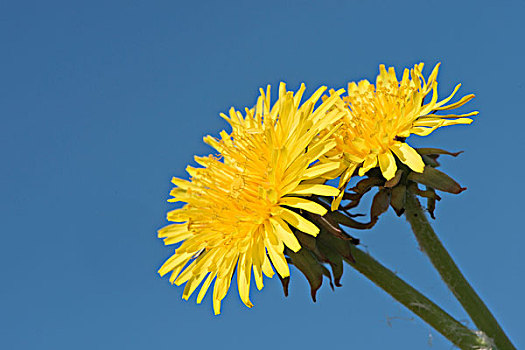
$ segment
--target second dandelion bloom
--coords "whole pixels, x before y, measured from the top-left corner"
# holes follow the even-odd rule
[[[478,114],[478,112],[463,114],[446,114],[442,112],[460,107],[473,98],[473,94],[466,95],[457,102],[448,104],[462,85],[458,84],[450,96],[438,102],[437,85],[438,63],[426,81],[422,73],[424,64],[420,63],[409,69],[404,70],[401,80],[397,78],[393,67],[386,69],[384,65],[380,65],[380,72],[376,79],[375,85],[366,80],[349,83],[347,94],[336,104],[336,108],[350,111],[344,118],[344,123],[332,136],[338,145],[327,154],[324,161],[341,163],[337,173],[340,177],[339,186],[343,190],[357,168],[360,177],[373,168],[379,166],[383,176],[388,180],[393,178],[397,170],[396,157],[413,171],[421,173],[425,166],[421,156],[404,141],[412,134],[423,136],[428,135],[439,127],[460,124],[469,124],[473,121],[469,117]],[[334,210],[339,206],[344,190],[332,204]],[[324,132],[331,132],[330,128]],[[424,99],[430,95],[430,99]]]
[[[213,306],[216,314],[220,313],[221,300],[225,297],[236,269],[240,298],[250,308],[249,292],[252,272],[258,289],[263,288],[263,274],[269,277],[273,275],[272,265],[282,278],[289,276],[289,269],[284,254],[284,246],[295,252],[302,248],[293,232],[293,228],[314,236],[319,232],[318,228],[300,214],[301,210],[321,215],[326,214],[326,208],[307,198],[312,195],[336,196],[339,192],[336,188],[323,184],[319,177],[338,168],[339,162],[315,163],[318,159],[337,145],[329,132],[319,139],[318,134],[330,125],[337,124],[345,112],[332,108],[342,91],[335,92],[318,107],[314,107],[326,88],[321,88],[301,105],[301,99],[305,89],[303,84],[297,93],[287,92],[283,83],[279,88],[279,100],[272,106],[270,102],[270,88],[261,92],[254,109],[245,109],[244,114],[232,108],[228,116],[222,115],[232,127],[231,133],[222,130],[219,138],[208,136],[203,140],[217,150],[218,154],[205,157],[195,157],[200,168],[188,167],[189,180],[173,178],[172,202],[184,202],[182,208],[168,212],[167,219],[175,223],[160,230],[159,237],[164,238],[166,244],[182,243],[173,256],[166,261],[159,271],[161,275],[171,273],[170,281],[178,285],[186,283],[183,296],[186,300],[199,285],[203,284],[196,301],[200,303],[214,279]],[[310,144],[317,137],[315,145]]]

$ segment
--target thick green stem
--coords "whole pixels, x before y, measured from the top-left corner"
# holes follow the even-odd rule
[[[419,202],[412,193],[407,192],[405,211],[406,217],[412,228],[420,247],[427,255],[449,288],[470,316],[475,325],[490,338],[491,338],[498,350],[510,350],[515,348],[501,328],[492,314],[462,274],[442,244],[432,228]]]
[[[361,250],[352,246],[352,252],[355,262],[346,259],[346,262],[410,310],[461,349],[489,349],[483,338],[479,337],[476,333],[466,327],[453,318],[438,306],[377,261],[369,255]]]

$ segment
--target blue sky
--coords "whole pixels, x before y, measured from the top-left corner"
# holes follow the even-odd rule
[[[156,238],[156,230],[164,225],[171,176],[185,176],[184,169],[194,155],[211,153],[201,138],[227,127],[218,114],[232,107],[252,106],[259,87],[284,81],[293,89],[304,81],[311,93],[320,85],[343,87],[349,80],[374,79],[381,62],[401,69],[423,60],[428,67],[442,61],[439,92],[443,97],[460,81],[463,95],[472,91],[477,97],[467,108],[481,111],[473,125],[444,128],[428,138],[409,138],[410,144],[466,151],[460,157],[443,160],[443,168],[469,190],[458,196],[444,194],[436,212],[435,228],[457,262],[519,348],[525,347],[523,327],[525,275],[523,259],[524,231],[520,223],[525,192],[522,184],[525,117],[523,112],[525,49],[523,45],[525,2],[521,1],[337,1],[194,2],[170,1],[142,2],[3,1],[0,5],[0,117],[1,192],[0,299],[0,345],[7,349],[136,349],[209,348],[216,345],[236,349],[272,347],[374,349],[389,347],[408,349],[451,349],[449,342],[352,269],[346,269],[340,288],[333,292],[326,285],[319,291],[317,304],[311,302],[306,280],[294,270],[288,299],[283,296],[278,279],[268,280],[262,292],[252,291],[253,310],[243,306],[233,286],[223,304],[223,315],[213,316],[209,295],[201,305],[181,300],[182,289],[157,276],[156,270],[173,251]],[[417,246],[405,221],[389,212],[372,231],[354,232],[373,255],[463,321],[469,322]]]

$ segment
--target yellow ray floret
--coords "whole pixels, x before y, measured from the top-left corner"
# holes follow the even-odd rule
[[[337,196],[339,192],[336,188],[311,181],[313,177],[318,177],[337,168],[339,164],[326,162],[321,165],[316,161],[336,146],[335,142],[328,140],[329,133],[317,142],[315,147],[308,147],[320,131],[338,122],[346,112],[332,108],[344,90],[336,91],[318,107],[314,107],[326,88],[320,88],[306,101],[301,105],[301,98],[305,89],[303,84],[297,93],[287,92],[283,83],[279,89],[279,99],[274,105],[270,105],[270,87],[265,91],[261,90],[256,106],[241,113],[232,108],[227,115],[221,115],[231,126],[232,132],[221,131],[219,138],[208,136],[203,140],[218,151],[218,155],[194,158],[201,168],[188,167],[190,181],[174,178],[171,202],[184,202],[184,206],[168,213],[167,220],[177,222],[159,230],[159,237],[164,239],[166,244],[183,243],[158,271],[162,275],[171,273],[170,281],[178,285],[186,283],[182,298],[188,299],[198,286],[203,283],[196,301],[200,303],[214,279],[213,301],[214,313],[220,313],[221,300],[225,297],[235,270],[241,300],[250,308],[249,294],[252,271],[258,290],[263,287],[263,274],[271,278],[273,274],[272,264],[281,277],[289,277],[289,269],[284,254],[285,246],[297,252],[301,247],[292,230],[294,228],[314,236],[319,232],[318,228],[300,213],[309,212],[321,215],[327,213],[325,208],[309,198],[313,194]]]
[[[440,64],[436,65],[426,82],[422,74],[423,63],[419,63],[412,70],[405,69],[402,78],[398,81],[393,66],[386,70],[385,65],[380,65],[380,72],[376,79],[375,85],[364,79],[357,84],[353,82],[348,84],[348,94],[335,104],[337,110],[346,110],[350,112],[344,116],[342,126],[338,126],[331,139],[338,145],[325,155],[321,161],[330,163],[339,162],[338,170],[330,173],[331,177],[340,176],[339,189],[344,188],[355,170],[359,167],[359,176],[363,176],[370,169],[379,166],[384,177],[388,180],[394,177],[397,169],[395,157],[416,172],[423,172],[424,164],[420,155],[403,140],[412,134],[426,136],[439,127],[457,124],[469,124],[473,121],[469,117],[478,113],[440,115],[436,112],[458,108],[474,98],[474,94],[469,94],[455,103],[447,104],[457,92],[461,84],[458,84],[450,96],[438,102],[437,85],[437,75]],[[332,210],[338,207],[344,190],[332,205]],[[432,91],[430,101],[424,102],[425,97]],[[329,127],[324,133],[332,131]]]

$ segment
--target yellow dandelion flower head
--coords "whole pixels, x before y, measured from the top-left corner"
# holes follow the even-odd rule
[[[174,178],[170,202],[184,202],[183,206],[168,213],[167,220],[176,222],[159,230],[159,237],[164,239],[165,244],[182,243],[159,270],[160,276],[171,272],[170,281],[177,285],[186,284],[182,297],[187,300],[196,288],[203,282],[197,297],[197,304],[201,302],[214,279],[213,304],[215,314],[220,313],[221,300],[226,296],[235,269],[240,298],[250,308],[249,292],[252,269],[256,285],[259,290],[263,287],[263,274],[271,278],[273,274],[272,264],[282,278],[289,276],[289,269],[284,254],[285,246],[297,252],[301,247],[290,226],[308,234],[316,236],[320,229],[300,214],[301,210],[321,215],[326,213],[325,207],[307,198],[312,195],[336,196],[340,192],[335,188],[324,184],[317,178],[338,167],[338,163],[320,163],[316,161],[336,145],[328,133],[313,145],[312,141],[322,130],[342,117],[341,112],[331,108],[343,90],[337,92],[318,107],[313,108],[326,88],[320,88],[301,106],[300,101],[305,89],[303,84],[296,94],[287,91],[283,82],[279,89],[279,99],[272,107],[270,103],[270,85],[265,92],[261,89],[256,106],[243,114],[232,107],[228,116],[220,114],[231,126],[232,132],[221,131],[219,139],[207,135],[203,140],[218,151],[218,155],[194,158],[201,168],[187,167],[191,180]]]
[[[411,134],[422,136],[428,135],[439,127],[460,124],[470,124],[473,120],[467,117],[478,114],[477,111],[466,114],[454,114],[438,115],[437,112],[458,108],[474,98],[473,94],[466,95],[457,102],[448,104],[462,84],[457,85],[450,96],[438,102],[437,85],[437,77],[440,64],[437,64],[426,81],[422,73],[424,63],[418,63],[411,69],[405,69],[399,82],[393,67],[386,69],[384,65],[380,65],[380,72],[376,79],[375,85],[364,79],[357,84],[353,82],[348,84],[348,94],[335,104],[338,109],[346,109],[350,112],[344,117],[344,123],[334,134],[337,145],[327,156],[332,161],[338,159],[341,163],[339,188],[345,187],[357,167],[360,166],[358,175],[362,176],[370,169],[379,166],[384,177],[388,180],[393,178],[397,169],[394,155],[415,172],[422,172],[425,166],[420,155],[404,141]],[[332,207],[337,208],[341,198],[337,198]],[[430,101],[425,103],[424,99],[432,91]]]

